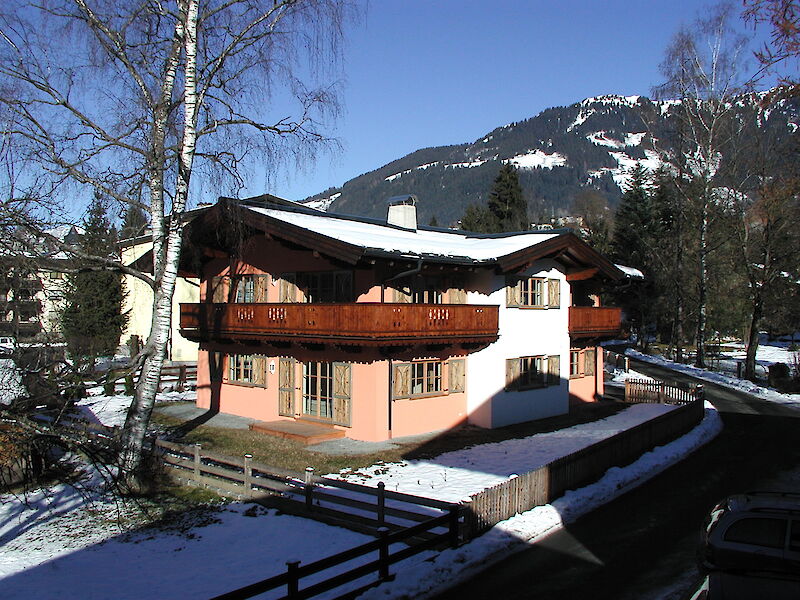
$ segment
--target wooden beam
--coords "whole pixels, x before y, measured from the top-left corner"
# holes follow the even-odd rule
[[[586,280],[594,277],[599,273],[599,268],[589,268],[576,271],[568,272],[565,279],[569,282]]]

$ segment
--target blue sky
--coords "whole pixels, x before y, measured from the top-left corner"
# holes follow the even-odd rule
[[[652,87],[660,82],[658,66],[672,35],[683,24],[687,24],[712,4],[695,0],[561,0],[557,2],[538,0],[373,0],[360,22],[349,27],[344,52],[344,115],[327,131],[339,139],[344,149],[332,155],[321,155],[307,173],[288,168],[273,174],[268,183],[255,172],[248,194],[267,192],[297,201],[377,168],[419,148],[474,141],[499,125],[528,118],[551,106],[565,105],[600,94],[649,95]]]

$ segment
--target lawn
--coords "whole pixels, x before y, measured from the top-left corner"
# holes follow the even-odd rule
[[[569,414],[495,429],[487,429],[466,425],[444,432],[433,438],[421,441],[398,443],[398,447],[373,453],[353,455],[336,455],[310,450],[300,442],[270,436],[245,430],[230,429],[201,425],[173,440],[179,443],[202,445],[203,449],[236,458],[251,453],[254,461],[301,474],[307,466],[313,467],[318,474],[336,472],[345,469],[355,469],[367,467],[380,461],[395,462],[407,459],[426,459],[448,452],[482,444],[522,438],[538,433],[545,433],[604,418],[623,410],[628,405],[612,402],[601,402],[573,407]],[[183,422],[173,417],[155,412],[152,420],[168,432],[176,432]]]

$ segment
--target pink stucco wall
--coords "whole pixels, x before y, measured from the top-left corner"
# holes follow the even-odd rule
[[[570,377],[569,384],[569,398],[571,404],[575,404],[589,402],[594,402],[602,398],[604,391],[602,347],[596,347],[595,376],[588,376]]]

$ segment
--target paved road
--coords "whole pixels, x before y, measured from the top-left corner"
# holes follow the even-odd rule
[[[707,397],[720,411],[725,427],[718,437],[686,459],[642,486],[587,515],[527,550],[506,559],[470,580],[439,596],[442,600],[495,599],[581,599],[604,600],[681,599],[695,586],[699,578],[695,557],[701,524],[714,503],[729,494],[748,489],[787,487],[800,490],[800,445],[798,439],[800,411],[772,404],[714,385],[707,385]],[[637,363],[636,370],[667,379],[685,379],[682,375]]]

